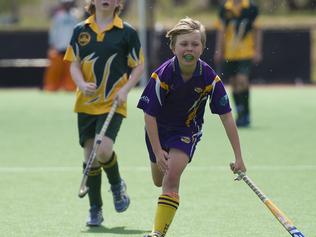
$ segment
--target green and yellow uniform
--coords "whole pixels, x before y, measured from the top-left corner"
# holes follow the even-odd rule
[[[79,61],[85,81],[96,83],[97,87],[97,93],[93,96],[89,97],[84,95],[79,89],[76,94],[75,112],[96,115],[104,114],[109,112],[117,91],[124,86],[128,79],[128,70],[135,67],[144,61],[143,53],[137,33],[130,25],[123,21],[120,17],[116,15],[113,20],[104,31],[100,31],[95,21],[94,14],[84,21],[78,24],[75,28],[68,48],[65,55],[64,60],[72,62]],[[127,114],[126,107],[126,102],[115,111],[125,117]]]
[[[224,59],[231,61],[246,60],[250,60],[254,56],[254,52],[255,46],[253,29],[257,28],[258,22],[257,17],[259,12],[257,6],[249,0],[242,0],[240,5],[234,5],[233,0],[227,0],[224,5],[221,6],[219,13],[219,18],[216,24],[216,28],[219,29],[224,30]]]
[[[233,94],[234,100],[237,110],[237,117],[236,122],[237,126],[249,126],[250,122],[249,101],[249,77],[251,70],[253,60],[258,60],[258,52],[261,51],[259,45],[258,16],[259,12],[258,8],[251,0],[242,0],[238,1],[234,0],[226,0],[219,10],[219,18],[216,23],[216,27],[219,32],[223,34],[221,41],[220,48],[223,57],[222,70],[222,75],[232,83],[233,87]]]
[[[76,93],[76,100],[74,110],[78,115],[79,143],[87,152],[89,148],[85,143],[90,139],[94,139],[96,134],[100,132],[102,126],[111,108],[117,93],[128,81],[128,74],[130,70],[143,63],[144,59],[140,42],[136,30],[134,29],[117,15],[115,15],[111,23],[101,32],[95,20],[95,15],[92,15],[84,21],[78,24],[74,29],[70,43],[65,54],[64,60],[71,62],[77,62],[80,66],[81,71],[85,82],[96,84],[96,93],[92,96],[86,96],[79,88]],[[125,211],[129,204],[129,199],[125,191],[125,183],[120,176],[116,153],[113,150],[111,157],[105,161],[97,157],[97,164],[91,168],[88,174],[87,185],[89,187],[90,217],[87,226],[99,226],[103,220],[102,213],[101,181],[102,167],[106,174],[113,194],[115,209],[119,212]],[[122,122],[123,117],[127,116],[126,102],[117,108],[113,117],[104,135],[112,140],[114,143]],[[85,161],[83,167],[85,170],[86,165]]]

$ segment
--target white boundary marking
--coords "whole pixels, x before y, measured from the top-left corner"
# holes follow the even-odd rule
[[[0,173],[12,173],[35,172],[70,172],[68,171],[76,172],[80,172],[82,171],[80,166],[76,167],[68,166],[43,166],[41,167],[0,167]],[[312,171],[316,170],[316,165],[300,165],[296,166],[294,165],[292,166],[248,166],[248,170],[263,171]],[[213,171],[224,171],[229,170],[229,166],[188,166],[186,170],[187,172]],[[137,171],[135,172],[142,171],[150,171],[150,166],[121,166],[121,171],[131,171],[129,172]]]

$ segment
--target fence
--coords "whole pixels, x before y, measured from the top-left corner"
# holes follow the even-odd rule
[[[290,29],[286,30],[282,29],[266,29],[263,33],[263,61],[253,69],[252,78],[255,83],[310,83],[312,67],[311,58],[311,33],[309,29]],[[0,56],[0,87],[41,87],[43,75],[45,68],[49,63],[46,56],[48,36],[46,31],[20,31],[16,32],[4,31],[0,33],[0,43],[1,47]],[[165,37],[165,31],[159,32],[148,32],[153,40],[148,42],[148,48],[155,57],[146,57],[149,72],[172,55]],[[212,58],[214,51],[215,35],[215,31],[207,31],[207,47],[201,58],[213,66]]]

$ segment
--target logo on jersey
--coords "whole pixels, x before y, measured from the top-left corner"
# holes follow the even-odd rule
[[[143,96],[139,99],[142,101],[148,104],[150,101],[149,97],[145,96]]]
[[[203,91],[202,88],[198,87],[195,87],[194,90],[195,92],[200,93]]]
[[[78,42],[80,46],[84,46],[88,44],[90,42],[91,38],[90,34],[86,32],[81,32],[78,37]]]
[[[228,104],[229,100],[228,99],[228,95],[224,95],[224,96],[220,98],[219,103],[220,105],[224,107],[225,106]]]
[[[187,137],[183,136],[182,138],[181,136],[181,141],[187,144],[189,144],[191,141],[190,137]]]

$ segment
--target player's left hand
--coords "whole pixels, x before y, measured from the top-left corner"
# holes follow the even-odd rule
[[[122,88],[117,92],[115,99],[118,101],[118,105],[121,105],[127,101],[127,98],[128,92],[124,90],[126,89]]]

